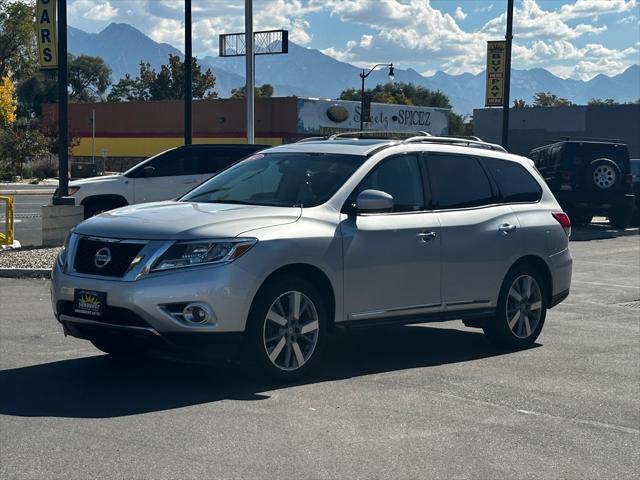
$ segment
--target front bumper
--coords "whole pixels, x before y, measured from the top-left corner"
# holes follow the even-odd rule
[[[65,274],[57,264],[52,273],[51,291],[53,308],[57,318],[64,325],[66,333],[88,339],[93,334],[109,331],[117,335],[166,340],[206,338],[240,335],[244,332],[248,313],[256,288],[256,278],[236,262],[224,265],[196,267],[150,275],[133,282],[117,279],[78,274]],[[92,290],[106,293],[106,309],[104,315],[97,318],[76,313],[73,309],[74,293],[76,289]],[[164,305],[201,302],[210,306],[214,317],[208,322],[200,324],[190,323],[172,315]]]

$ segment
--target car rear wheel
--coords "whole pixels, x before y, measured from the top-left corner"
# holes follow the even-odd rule
[[[609,212],[609,222],[614,228],[619,229],[623,229],[627,228],[630,224],[632,219],[633,213],[632,207],[628,206],[623,206],[615,208]]]
[[[547,298],[546,289],[541,275],[535,268],[529,265],[524,264],[515,267],[507,275],[503,283],[499,297],[495,317],[487,322],[483,328],[488,339],[497,346],[505,348],[522,348],[533,344],[539,335],[543,327],[546,315]]]
[[[253,303],[248,324],[246,354],[248,362],[261,376],[265,375],[277,380],[293,380],[306,374],[318,364],[325,343],[327,319],[326,309],[322,297],[314,285],[301,278],[287,276],[276,278],[260,290]]]

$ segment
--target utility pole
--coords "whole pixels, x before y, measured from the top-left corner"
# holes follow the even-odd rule
[[[58,10],[57,14],[58,18],[57,33],[58,45],[58,115],[59,143],[58,147],[59,167],[59,183],[58,196],[53,198],[53,205],[74,205],[75,201],[74,198],[68,195],[68,185],[69,181],[68,170],[68,94],[67,87],[68,83],[67,64],[67,0],[58,0],[57,3]]]
[[[255,80],[254,36],[253,29],[253,15],[252,0],[245,0],[245,48],[246,70],[246,101],[247,143],[251,144],[255,143],[254,125],[254,117],[255,113],[254,106]]]
[[[184,91],[184,144],[189,146],[192,142],[192,55],[192,15],[191,0],[185,0],[185,50],[184,73],[184,82],[185,86]]]
[[[502,120],[502,146],[508,150],[509,120],[510,98],[510,87],[512,42],[513,36],[512,32],[513,28],[513,20],[514,0],[507,0],[507,26],[505,40],[506,38],[505,64],[504,91],[503,119]]]

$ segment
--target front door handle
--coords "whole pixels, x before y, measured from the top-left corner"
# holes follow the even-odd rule
[[[421,242],[426,243],[436,238],[436,233],[432,231],[428,231],[430,232],[421,232],[416,235],[416,236]]]
[[[505,234],[506,235],[516,230],[516,225],[511,224],[507,223],[503,223],[505,224],[500,225],[499,230]]]

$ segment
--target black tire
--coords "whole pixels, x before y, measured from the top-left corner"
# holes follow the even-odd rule
[[[602,193],[603,192],[611,192],[617,189],[617,188],[624,179],[622,177],[622,173],[618,165],[612,160],[605,158],[601,158],[591,161],[586,170],[585,182],[585,186],[594,192]],[[603,175],[596,175],[597,170],[602,170]]]
[[[116,338],[112,339],[108,338],[98,338],[90,340],[95,347],[103,352],[111,355],[116,358],[121,358],[137,356],[144,354],[144,350],[137,349],[133,346],[125,341],[121,341]]]
[[[310,373],[319,363],[326,343],[328,319],[327,310],[323,296],[313,284],[299,277],[284,275],[272,279],[260,289],[251,306],[246,330],[247,334],[243,351],[246,365],[251,373],[261,378],[267,377],[277,381],[293,381]],[[272,308],[285,307],[282,303],[275,304],[278,299],[281,303],[291,292],[299,292],[313,304],[317,318],[317,334],[313,348],[309,348],[308,337],[313,334],[302,334],[300,330],[304,321],[313,316],[308,304],[299,315],[299,321],[293,319],[293,315],[287,315],[286,320],[293,323],[282,326],[266,318]],[[297,354],[293,352],[293,343],[297,343],[300,354],[311,355],[298,367]],[[291,369],[278,366],[277,363],[285,364],[288,357]],[[283,338],[286,344],[280,347],[279,353],[274,352]],[[271,346],[271,354],[275,354],[275,361],[270,360],[269,351]],[[291,328],[300,333],[291,333]],[[304,336],[304,341],[297,342]],[[268,339],[272,339],[270,344]]]
[[[633,213],[632,207],[628,206],[621,206],[615,208],[609,212],[608,218],[611,226],[617,229],[623,229],[627,228],[630,224],[632,219]]]
[[[515,349],[524,348],[533,344],[538,337],[544,325],[547,307],[549,303],[548,294],[548,287],[544,282],[544,278],[536,268],[531,265],[524,263],[515,266],[510,270],[503,281],[498,300],[495,317],[488,320],[483,328],[485,334],[489,341],[500,348]],[[508,294],[516,280],[520,281],[525,277],[529,277],[537,283],[539,294],[539,299],[534,299],[540,302],[539,313],[535,326],[527,333],[526,325],[530,326],[531,322],[529,314],[524,316],[520,315],[512,330],[509,325],[509,320],[513,320],[518,311],[518,307],[513,308],[515,299]],[[521,330],[522,335],[518,335],[514,330]],[[534,313],[533,308],[528,313]],[[522,319],[526,318],[527,325]],[[512,314],[508,312],[516,312]]]
[[[587,211],[583,210],[574,210],[570,209],[568,213],[570,220],[573,225],[587,225],[591,222],[593,218],[593,214]]]
[[[122,205],[115,202],[106,200],[98,201],[89,202],[84,205],[84,218],[86,219],[90,218],[99,214],[122,206]]]

